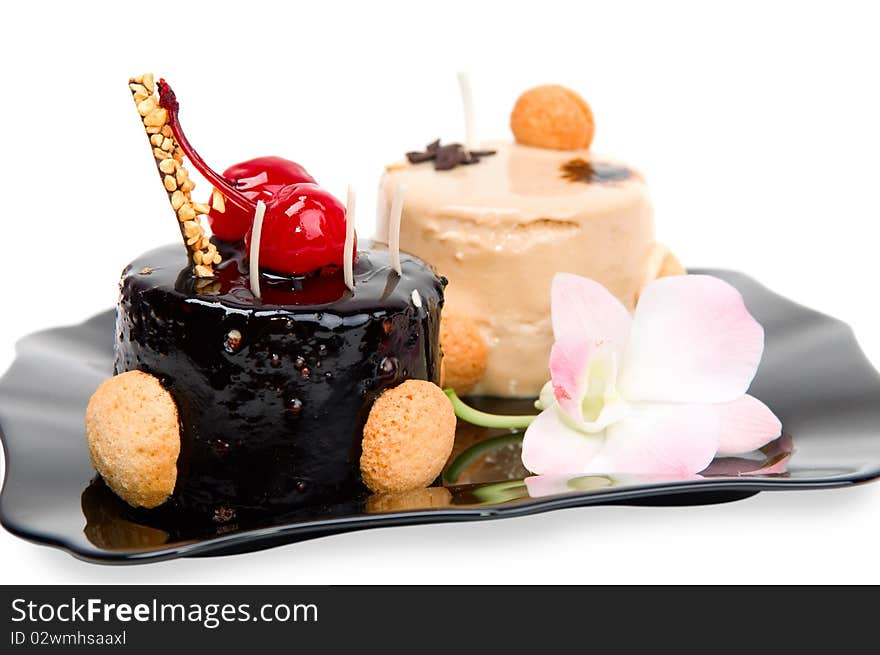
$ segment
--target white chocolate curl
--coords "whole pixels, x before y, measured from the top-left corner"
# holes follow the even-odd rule
[[[346,222],[346,233],[343,257],[343,262],[344,282],[348,289],[354,291],[353,264],[353,253],[355,233],[355,210],[356,194],[353,186],[348,187],[346,212],[345,216]]]
[[[464,72],[458,72],[458,78],[463,107],[465,132],[465,149],[469,151],[474,149],[476,145],[475,138],[475,118],[471,88],[468,75]]]
[[[260,282],[259,255],[263,222],[266,206],[262,200],[257,202],[254,216],[249,256],[249,266],[250,288],[255,298],[260,299],[261,295]]]
[[[392,268],[401,276],[402,270],[400,259],[400,234],[402,213],[406,188],[405,185],[400,184],[396,186],[391,206],[389,225],[389,234],[388,243]]]

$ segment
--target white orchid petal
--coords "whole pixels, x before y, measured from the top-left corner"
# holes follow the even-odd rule
[[[642,292],[634,317],[619,379],[620,393],[629,401],[689,403],[720,403],[733,401],[746,392],[755,374],[763,352],[764,330],[749,313],[739,292],[726,282],[711,276],[690,275],[664,278],[654,281]]]
[[[522,462],[526,469],[533,473],[554,475],[559,474],[575,474],[585,471],[593,458],[603,445],[603,434],[590,435],[574,429],[561,420],[559,411],[555,406],[542,412],[528,427],[524,437],[522,449]]]
[[[716,405],[715,409],[719,416],[719,455],[733,455],[746,453],[760,448],[781,435],[782,425],[777,416],[761,401],[749,395],[745,395],[736,401]]]
[[[718,415],[712,405],[640,404],[631,408],[631,414],[625,419],[607,428],[604,447],[598,456],[592,459],[588,472],[611,474],[656,474],[688,478],[705,469],[715,456],[718,447],[719,433]]]
[[[553,279],[551,293],[552,320],[554,335],[558,341],[565,338],[588,339],[596,343],[605,342],[612,342],[622,349],[627,341],[632,320],[630,314],[617,298],[612,295],[604,286],[590,279],[567,273],[557,273]]]

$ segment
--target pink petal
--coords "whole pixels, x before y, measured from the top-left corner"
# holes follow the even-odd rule
[[[553,407],[544,411],[527,427],[522,446],[522,462],[526,469],[537,474],[577,474],[586,470],[591,460],[603,445],[603,434],[590,435],[580,432],[566,425],[561,419],[557,408]]]
[[[745,395],[737,400],[715,406],[719,419],[719,455],[732,455],[746,453],[757,449],[779,437],[782,430],[781,422],[763,402],[749,395]]]
[[[602,285],[590,279],[567,273],[557,273],[553,279],[551,293],[552,320],[555,339],[560,340],[569,337],[591,340],[595,342],[610,341],[622,348],[627,341],[632,320],[629,313],[619,300],[615,297]]]
[[[588,378],[587,373],[589,369],[590,361],[595,348],[590,341],[584,338],[564,337],[553,344],[550,357],[550,370],[554,395],[561,408],[570,416],[579,422],[583,421],[582,401],[587,389]]]
[[[718,403],[733,401],[746,392],[756,372],[763,352],[764,336],[763,329],[749,313],[739,292],[726,282],[710,276],[686,275],[659,279],[648,285],[642,293],[636,309],[628,344],[623,360],[619,383],[620,392],[629,401],[653,402]]]
[[[679,478],[689,478],[705,469],[713,459],[718,447],[718,414],[711,405],[649,405],[641,404],[633,407],[630,416],[606,429],[606,444],[599,455],[592,460],[589,472],[613,474],[655,474],[673,476]]]

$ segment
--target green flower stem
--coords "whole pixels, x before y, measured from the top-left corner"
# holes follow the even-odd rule
[[[463,403],[452,388],[444,390],[452,404],[457,417],[467,422],[475,425],[489,428],[510,429],[520,429],[528,427],[538,415],[496,415],[477,410]]]

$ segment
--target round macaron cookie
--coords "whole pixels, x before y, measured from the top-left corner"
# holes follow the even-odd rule
[[[177,475],[177,461],[180,451],[180,431],[177,407],[171,396],[155,377],[140,371],[131,371],[106,379],[93,394],[86,412],[86,434],[92,463],[110,488],[128,504],[137,507],[153,508],[163,504],[174,491]]]
[[[363,480],[367,487],[376,493],[403,492],[428,486],[439,476],[452,450],[455,436],[456,419],[452,405],[440,387],[430,382],[419,380],[407,380],[402,384],[383,393],[374,403],[364,428],[360,467]]]
[[[592,142],[595,129],[593,114],[589,106],[583,98],[575,92],[560,85],[542,85],[525,91],[517,100],[510,118],[510,127],[517,141],[524,145],[559,150],[588,149]]]
[[[476,322],[463,314],[451,311],[447,308],[442,312],[440,328],[440,341],[443,354],[441,369],[441,387],[454,389],[459,397],[469,394],[484,375],[488,361],[488,348]]]

